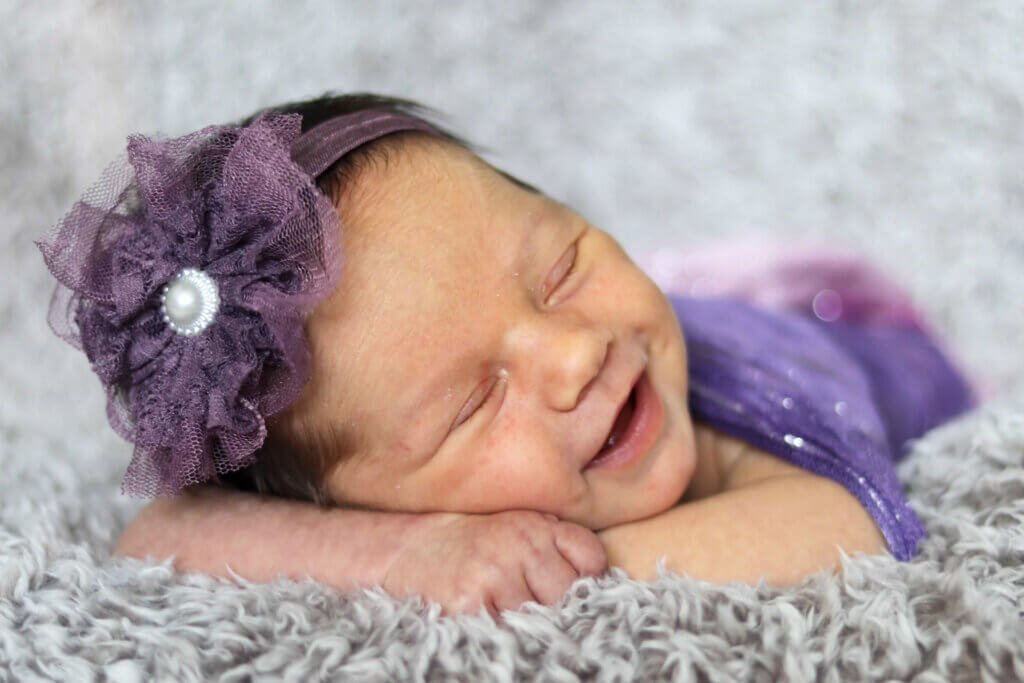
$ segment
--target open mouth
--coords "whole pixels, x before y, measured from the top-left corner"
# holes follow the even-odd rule
[[[637,385],[634,385],[626,401],[614,421],[611,429],[602,448],[597,453],[594,459],[599,459],[612,448],[615,444],[621,440],[634,415],[636,404]]]
[[[584,469],[602,467],[613,468],[622,466],[637,459],[649,450],[661,431],[664,411],[659,397],[653,387],[646,371],[644,371],[634,386],[615,419],[602,447]]]

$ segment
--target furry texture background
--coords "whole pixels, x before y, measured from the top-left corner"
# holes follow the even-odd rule
[[[1024,14],[1009,0],[872,2],[688,2],[578,3],[541,0],[488,4],[447,0],[428,3],[202,2],[9,2],[0,5],[0,273],[0,612],[0,679],[134,680],[174,679],[268,680],[276,678],[630,680],[1007,680],[1024,678],[1024,285],[1024,51]],[[447,112],[456,129],[491,148],[490,160],[571,204],[638,254],[661,244],[694,245],[751,232],[840,244],[867,256],[908,288],[970,372],[985,378],[994,395],[978,411],[925,436],[899,470],[930,535],[914,561],[900,564],[885,556],[851,558],[840,576],[816,575],[797,588],[717,586],[673,574],[642,584],[617,575],[579,581],[563,605],[509,614],[502,628],[481,617],[441,619],[436,608],[375,593],[341,594],[308,581],[250,585],[174,573],[167,562],[110,561],[112,541],[143,503],[119,497],[118,486],[131,450],[105,424],[102,392],[84,357],[52,336],[44,323],[51,281],[32,242],[62,215],[135,131],[180,134],[208,123],[233,120],[261,106],[327,91],[374,91],[416,98]]]

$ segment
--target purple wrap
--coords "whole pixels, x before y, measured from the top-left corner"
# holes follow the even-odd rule
[[[938,346],[907,298],[894,285],[869,266],[851,257],[790,250],[784,262],[763,251],[755,266],[738,267],[723,261],[680,268],[670,277],[658,273],[683,330],[688,352],[690,410],[695,420],[709,424],[804,468],[837,481],[855,495],[878,525],[892,554],[900,560],[910,560],[926,530],[906,500],[893,465],[905,452],[906,441],[969,409],[974,403],[972,388]],[[702,296],[691,295],[700,280]]]

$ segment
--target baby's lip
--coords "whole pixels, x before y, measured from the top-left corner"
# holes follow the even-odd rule
[[[646,369],[646,361],[640,368],[633,373],[632,378],[628,383],[620,387],[616,394],[617,400],[609,404],[607,418],[597,421],[597,425],[603,425],[603,430],[598,430],[595,435],[596,442],[589,443],[587,460],[583,464],[584,468],[596,457],[604,446],[613,427],[616,419],[624,407],[637,383]]]

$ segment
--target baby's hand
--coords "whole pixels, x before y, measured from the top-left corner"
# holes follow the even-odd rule
[[[592,531],[573,523],[562,521],[550,514],[518,510],[490,514],[427,513],[423,515],[385,572],[382,588],[393,595],[416,593],[440,603],[445,614],[474,613],[483,605],[496,619],[500,610],[515,610],[528,601],[550,604],[559,601],[579,576],[600,574],[608,568],[604,546]]]

